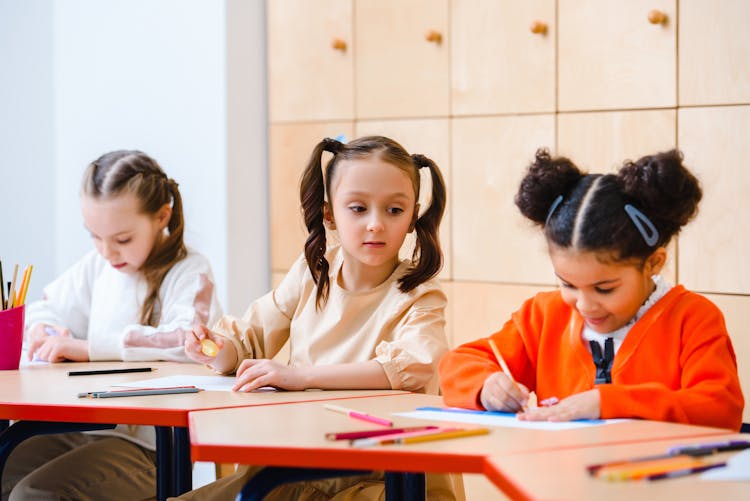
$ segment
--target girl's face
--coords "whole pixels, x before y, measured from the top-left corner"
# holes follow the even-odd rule
[[[345,255],[345,262],[358,262],[376,273],[381,272],[388,276],[399,261],[398,254],[407,233],[411,231],[417,209],[413,184],[405,171],[376,157],[341,161],[331,185],[330,201],[323,211],[331,229],[336,229]]]
[[[658,248],[646,261],[642,269],[629,262],[601,262],[596,252],[581,252],[550,245],[549,253],[555,273],[560,281],[560,288],[563,300],[570,306],[579,312],[588,326],[598,333],[609,333],[627,324],[634,316],[655,288],[651,276],[660,272],[666,258],[665,248]]]
[[[171,208],[167,204],[154,215],[140,213],[140,204],[134,195],[127,193],[108,199],[96,199],[86,196],[81,196],[81,207],[84,224],[91,235],[98,251],[115,269],[124,273],[135,273],[141,268],[155,245],[159,241],[171,215]]]

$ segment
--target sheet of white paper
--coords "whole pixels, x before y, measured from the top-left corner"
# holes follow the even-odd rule
[[[727,466],[723,468],[712,469],[701,474],[700,477],[702,480],[735,481],[750,481],[750,448],[736,454],[727,460]]]
[[[543,422],[521,421],[511,414],[460,410],[456,411],[446,410],[417,410],[393,415],[430,420],[458,422],[484,425],[546,430],[563,430],[604,425],[624,421],[624,419],[574,421],[570,422]]]
[[[180,386],[195,386],[207,391],[231,391],[236,381],[235,376],[206,376],[184,375],[174,375],[149,379],[125,382],[113,385],[113,386],[134,387],[162,388]],[[275,389],[270,387],[264,387],[255,391],[275,391]]]

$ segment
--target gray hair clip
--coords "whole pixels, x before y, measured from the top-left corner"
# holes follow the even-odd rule
[[[545,226],[547,226],[554,212],[561,203],[563,200],[563,195],[558,195],[552,203],[548,211],[548,213],[545,222]]]
[[[624,209],[641,235],[648,246],[653,247],[657,244],[659,237],[659,232],[649,218],[638,209],[630,204],[625,204]]]

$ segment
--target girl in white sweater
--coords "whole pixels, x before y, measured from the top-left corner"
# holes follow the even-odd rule
[[[183,241],[184,224],[181,198],[177,183],[166,175],[157,163],[142,152],[121,150],[107,153],[89,165],[84,175],[80,198],[83,219],[96,247],[44,289],[42,300],[29,304],[26,311],[26,339],[29,358],[52,362],[117,360],[132,361],[168,360],[188,361],[183,348],[186,335],[190,335],[194,323],[210,323],[221,315],[210,266],[205,257],[187,248]],[[155,492],[155,440],[153,427],[119,426],[114,431],[93,433],[72,433],[35,437],[22,443],[10,456],[3,478],[3,500],[12,487],[11,499],[105,499],[109,496],[121,499],[141,499],[153,497]]]

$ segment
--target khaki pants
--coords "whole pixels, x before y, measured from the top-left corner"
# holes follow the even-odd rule
[[[382,472],[376,472],[368,475],[284,484],[273,490],[264,500],[269,501],[285,501],[289,500],[304,501],[385,501],[385,492]],[[178,498],[170,498],[171,500],[216,501],[233,501],[250,478],[259,472],[263,467],[242,465],[236,473],[184,494]],[[433,501],[451,501],[464,499],[461,475],[427,474],[426,479],[426,499]]]
[[[21,443],[9,456],[2,478],[2,500],[18,501],[67,500],[140,500],[154,498],[156,490],[156,476],[155,453],[123,439],[115,437],[99,436],[82,433],[63,433],[63,434],[35,436]]]

